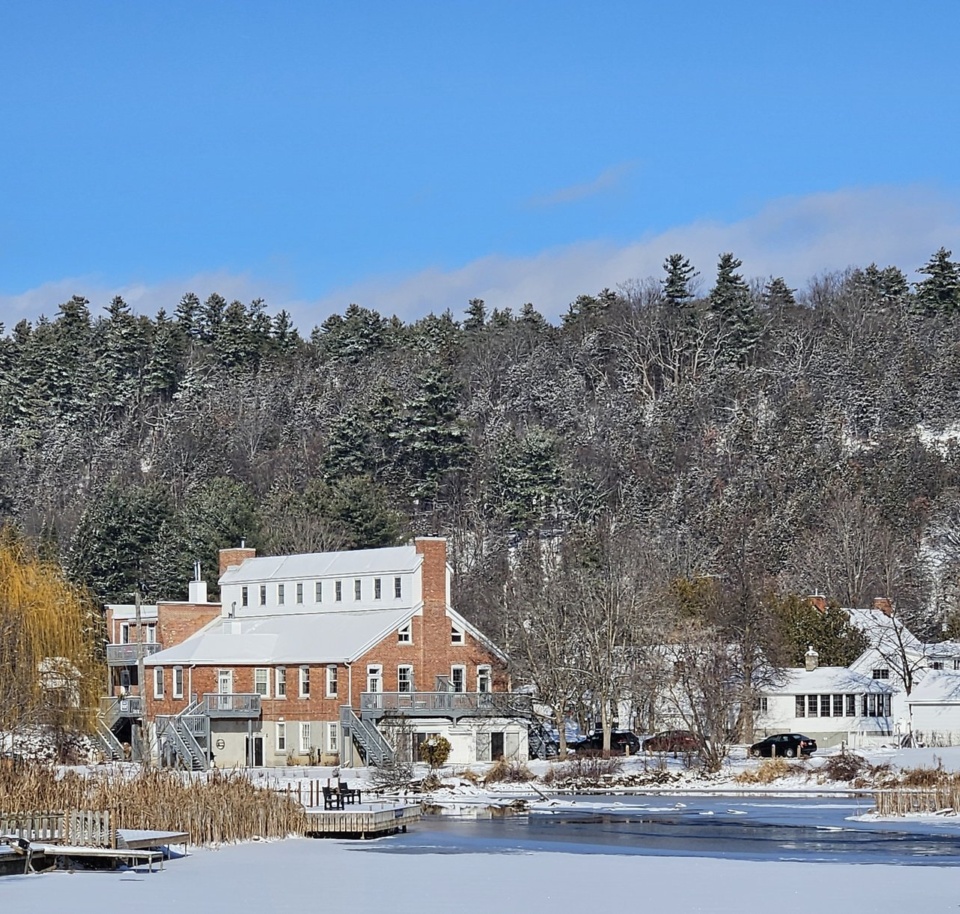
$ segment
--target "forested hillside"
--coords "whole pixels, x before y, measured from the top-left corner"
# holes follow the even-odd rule
[[[799,291],[781,281],[747,282],[732,254],[698,274],[682,255],[667,258],[664,276],[576,298],[557,327],[529,304],[491,312],[480,300],[407,324],[353,304],[306,336],[263,305],[188,295],[154,318],[134,315],[120,298],[102,310],[77,296],[60,305],[54,317],[0,330],[0,516],[13,521],[103,600],[128,600],[136,587],[148,598],[182,598],[195,558],[214,585],[217,549],[243,540],[265,553],[384,545],[417,533],[445,533],[458,574],[457,607],[493,634],[511,640],[506,602],[534,599],[538,575],[522,564],[543,562],[543,542],[562,543],[567,568],[600,566],[615,547],[637,575],[638,592],[655,580],[684,603],[676,582],[714,581],[743,606],[778,594],[823,592],[848,606],[886,595],[934,633],[953,618],[960,553],[960,268],[942,248],[910,286],[899,268],[873,266],[815,278]]]

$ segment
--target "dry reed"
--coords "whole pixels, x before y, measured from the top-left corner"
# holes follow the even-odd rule
[[[37,810],[60,811],[83,809],[109,810],[118,828],[187,832],[194,844],[214,844],[246,840],[256,837],[282,837],[307,832],[307,821],[303,807],[291,797],[254,786],[243,774],[214,771],[206,775],[195,775],[164,769],[144,769],[131,776],[122,770],[110,769],[88,773],[60,772],[52,766],[28,763],[0,766],[0,813],[19,813]]]

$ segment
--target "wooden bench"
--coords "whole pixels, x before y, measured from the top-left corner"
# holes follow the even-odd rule
[[[358,788],[350,788],[345,781],[340,781],[338,792],[342,798],[342,802],[351,803],[357,803],[361,801],[361,790]]]
[[[324,785],[322,789],[324,800],[324,810],[344,809],[344,795],[340,791]]]

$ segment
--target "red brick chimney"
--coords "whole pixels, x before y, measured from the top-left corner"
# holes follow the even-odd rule
[[[256,550],[241,544],[241,547],[228,548],[219,550],[219,576],[223,575],[230,566],[238,566],[247,559],[256,557]]]
[[[415,539],[416,552],[424,557],[421,571],[422,585],[422,596],[426,610],[439,609],[444,612],[447,604],[447,585],[446,540],[441,537],[419,537]]]
[[[893,605],[891,600],[887,597],[875,597],[873,603],[873,607],[874,609],[882,612],[888,616],[892,616],[893,610]]]
[[[813,605],[816,609],[825,614],[827,609],[827,598],[822,595],[816,594],[808,597],[807,599],[811,605]]]

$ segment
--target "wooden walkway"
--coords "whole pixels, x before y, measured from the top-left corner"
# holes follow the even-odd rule
[[[309,837],[373,838],[407,831],[408,826],[419,821],[421,814],[420,805],[379,803],[375,804],[359,804],[343,810],[305,809],[308,821],[307,832]]]

